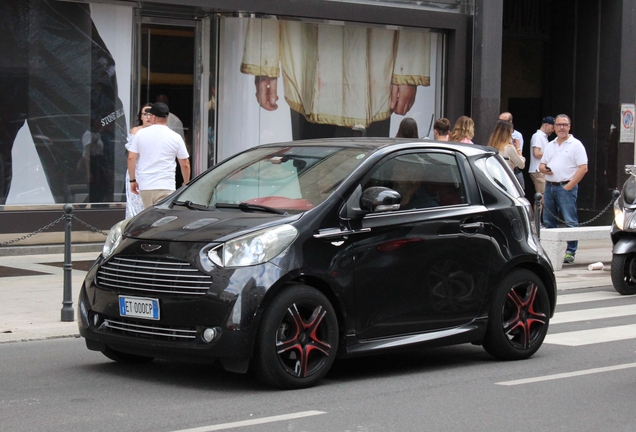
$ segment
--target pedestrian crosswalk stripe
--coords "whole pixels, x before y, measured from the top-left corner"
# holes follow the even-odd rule
[[[577,331],[549,334],[545,338],[544,343],[569,346],[581,346],[604,342],[609,342],[636,338],[636,325],[631,325],[617,326]]]
[[[550,321],[550,324],[558,324],[582,321],[586,321],[625,316],[636,315],[636,304],[632,305],[628,305],[609,307],[569,311],[556,313]]]
[[[636,367],[636,363],[628,363],[619,365],[603,367],[585,370],[576,371],[549,375],[532,378],[521,379],[495,383],[498,385],[503,385],[508,386],[533,383],[553,380],[567,378],[614,371],[627,369]]]
[[[557,298],[557,305],[562,305],[595,301],[603,300],[616,299],[623,297],[618,293],[614,291],[594,291],[592,292],[581,293],[571,294],[559,294]]]

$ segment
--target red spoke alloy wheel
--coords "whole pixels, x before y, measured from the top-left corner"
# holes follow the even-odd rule
[[[503,324],[504,331],[513,345],[520,349],[527,349],[531,346],[533,341],[541,333],[541,328],[547,324],[547,319],[545,313],[535,312],[534,307],[537,300],[537,286],[533,284],[528,285],[524,284],[519,287],[511,289],[508,294],[508,299],[504,307],[504,316],[506,320]]]
[[[326,374],[334,361],[338,342],[338,325],[334,309],[328,299],[316,289],[302,285],[294,285],[286,288],[273,299],[263,315],[256,344],[256,353],[253,367],[258,376],[266,383],[284,388],[302,388],[314,385]]]
[[[550,304],[546,289],[538,276],[528,270],[516,270],[504,278],[497,291],[490,310],[488,326],[483,346],[490,354],[498,358],[509,360],[525,359],[533,355],[539,348],[543,342],[549,326]]]
[[[299,305],[293,304],[288,310],[288,315],[281,323],[277,337],[276,345],[280,361],[289,373],[302,378],[309,376],[319,371],[322,364],[331,354],[331,346],[327,343],[322,341],[318,332],[326,314],[323,308],[317,305],[311,313],[312,304],[305,308],[311,315],[306,320],[299,311]]]

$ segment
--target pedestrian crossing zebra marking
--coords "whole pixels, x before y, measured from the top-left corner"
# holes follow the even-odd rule
[[[557,304],[560,305],[573,304],[587,302],[603,300],[611,300],[618,299],[623,297],[618,293],[614,291],[595,291],[591,292],[571,294],[562,294],[558,295],[557,300]]]
[[[605,342],[611,342],[632,339],[636,339],[636,324],[631,325],[613,326],[608,327],[558,333],[549,332],[543,342],[549,344],[575,347]],[[636,316],[636,303],[617,306],[590,308],[581,310],[574,310],[555,313],[554,317],[550,321],[550,330],[555,330],[553,326],[561,324],[592,321],[619,317]],[[592,291],[592,292],[558,295],[557,305],[567,305],[608,300],[624,299],[628,301],[634,301],[613,291]]]
[[[602,328],[551,334],[546,335],[544,343],[569,346],[581,346],[604,342],[611,342],[636,338],[636,325],[626,325],[622,326],[617,326]]]
[[[551,324],[559,324],[583,321],[588,321],[616,317],[621,317],[633,315],[636,315],[636,304],[632,305],[628,305],[580,310],[561,312],[557,312],[550,321]]]

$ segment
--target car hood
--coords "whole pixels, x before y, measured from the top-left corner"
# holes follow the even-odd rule
[[[175,209],[155,207],[136,216],[126,227],[124,235],[128,237],[150,240],[196,242],[209,241],[224,241],[242,234],[271,226],[293,222],[299,219],[303,213],[288,215],[278,215],[256,211],[248,213],[237,209],[219,209],[212,211],[200,211],[183,208]]]

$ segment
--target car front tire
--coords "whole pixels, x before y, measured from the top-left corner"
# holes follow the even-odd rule
[[[490,310],[487,330],[483,345],[487,352],[495,357],[506,360],[516,360],[525,359],[533,355],[540,347],[547,333],[550,313],[550,303],[546,288],[540,278],[535,274],[527,270],[516,270],[504,278],[497,291]]]
[[[258,377],[266,384],[287,389],[307,388],[314,385],[326,375],[334,361],[338,345],[338,324],[335,311],[328,299],[316,289],[302,285],[293,285],[286,288],[273,299],[263,316],[256,343],[253,368]]]

